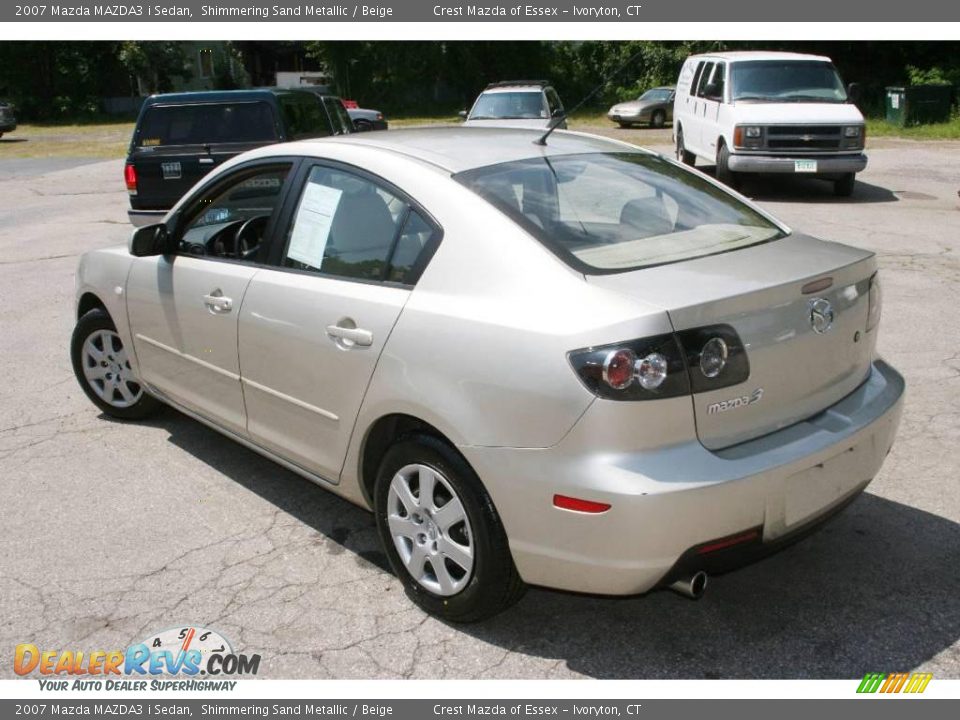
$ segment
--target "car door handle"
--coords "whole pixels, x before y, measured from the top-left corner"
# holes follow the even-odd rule
[[[215,311],[222,312],[229,312],[232,308],[232,299],[221,294],[209,294],[203,296],[204,303]]]
[[[339,341],[344,341],[346,345],[368,346],[372,345],[373,339],[373,334],[369,331],[361,328],[345,327],[338,325],[331,325],[326,327],[326,333],[332,338]]]

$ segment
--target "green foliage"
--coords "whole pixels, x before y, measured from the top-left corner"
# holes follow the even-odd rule
[[[173,41],[156,42],[152,41],[125,41],[120,44],[118,59],[129,74],[140,78],[143,85],[141,89],[145,95],[160,92],[168,92],[173,89],[173,80],[177,77],[189,80],[192,76],[192,69],[181,44]]]
[[[907,65],[906,69],[909,85],[926,85],[930,84],[937,85],[947,84],[957,86],[960,82],[960,67],[953,67],[948,69],[938,66],[922,69],[913,65]]]

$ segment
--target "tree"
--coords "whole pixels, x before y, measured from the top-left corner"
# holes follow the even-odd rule
[[[181,44],[174,41],[126,41],[121,44],[119,51],[119,60],[132,76],[138,79],[138,93],[143,95],[161,92],[169,92],[173,86],[173,78],[177,77],[189,80],[193,75],[191,66]]]

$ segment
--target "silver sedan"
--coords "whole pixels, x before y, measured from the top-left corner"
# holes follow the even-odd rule
[[[139,420],[168,404],[373,513],[388,559],[412,600],[428,611],[454,621],[479,620],[509,607],[528,584],[620,596],[669,587],[694,598],[703,593],[709,572],[725,570],[794,541],[855,498],[878,471],[897,431],[904,387],[900,374],[874,355],[881,307],[876,261],[871,252],[798,234],[711,179],[670,159],[622,143],[558,130],[541,145],[539,131],[460,127],[363,134],[265,147],[235,158],[205,177],[159,224],[135,231],[128,246],[86,253],[77,269],[77,321],[70,350],[77,379],[93,403],[109,416]]]
[[[641,122],[655,128],[662,128],[668,121],[672,121],[675,88],[671,86],[665,86],[648,90],[635,100],[619,103],[611,107],[607,118],[625,128]]]

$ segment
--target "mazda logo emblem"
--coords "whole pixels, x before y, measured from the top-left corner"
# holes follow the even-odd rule
[[[831,329],[835,316],[831,303],[825,299],[821,298],[817,298],[809,302],[809,320],[812,328],[816,333],[821,334],[825,333]]]

